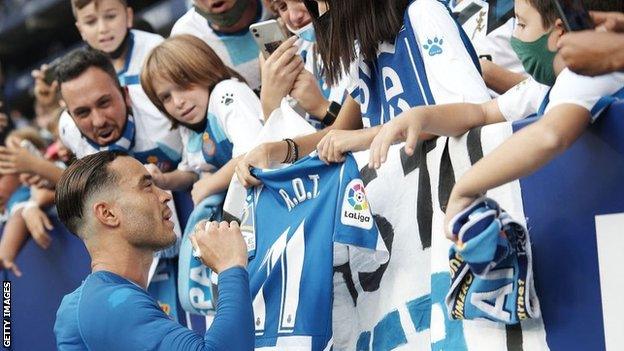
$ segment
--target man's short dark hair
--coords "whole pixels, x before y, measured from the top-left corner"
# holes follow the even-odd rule
[[[121,151],[103,151],[85,157],[74,162],[62,175],[56,187],[55,201],[59,218],[71,232],[78,235],[82,228],[84,212],[84,205],[92,195],[113,185],[117,180],[117,174],[109,168],[109,164],[118,157],[129,155]]]
[[[81,75],[87,70],[92,67],[99,68],[110,76],[113,80],[120,87],[116,71],[109,58],[106,54],[98,50],[87,47],[86,47],[73,50],[64,56],[56,68],[56,79],[59,84],[75,79]]]

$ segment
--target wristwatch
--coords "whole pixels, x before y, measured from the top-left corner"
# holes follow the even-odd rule
[[[341,107],[339,103],[332,101],[329,106],[326,113],[321,122],[325,127],[332,125],[336,119],[336,118],[340,111]]]

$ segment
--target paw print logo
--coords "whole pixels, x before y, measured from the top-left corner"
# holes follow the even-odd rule
[[[443,39],[442,38],[438,39],[436,36],[433,40],[429,39],[427,40],[427,44],[423,45],[423,48],[428,51],[429,56],[433,56],[444,53],[442,47],[443,43]]]
[[[226,105],[227,106],[231,104],[234,100],[233,99],[233,94],[229,93],[226,93],[223,97],[222,95],[221,103]]]

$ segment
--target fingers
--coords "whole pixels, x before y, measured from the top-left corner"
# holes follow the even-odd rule
[[[271,54],[267,60],[267,62],[271,61],[278,60],[284,55],[284,53],[292,48],[295,42],[298,38],[296,36],[292,36],[285,41]],[[295,51],[296,53],[296,49],[295,47]]]
[[[47,215],[43,214],[42,215],[42,219],[43,225],[45,228],[45,229],[49,231],[53,229],[54,228],[52,223]]]
[[[257,178],[253,177],[250,171],[251,165],[244,159],[238,163],[236,167],[236,174],[240,183],[246,188],[254,186],[260,185],[261,183]]]
[[[5,259],[4,263],[3,263],[5,268],[11,270],[14,275],[18,277],[22,277],[22,273],[18,266],[13,262],[11,261],[6,261]]]
[[[416,130],[412,128],[408,128],[407,132],[407,136],[405,146],[405,151],[407,155],[412,156],[414,153],[416,145],[418,141],[418,138],[419,134]]]

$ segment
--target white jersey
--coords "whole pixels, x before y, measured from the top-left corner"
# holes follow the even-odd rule
[[[211,172],[217,170],[230,160],[250,150],[262,126],[260,119],[262,115],[261,105],[257,96],[246,84],[234,79],[228,79],[217,84],[210,93],[207,115],[207,121],[205,130],[199,133],[183,126],[179,127],[184,147],[183,160],[178,166],[178,170],[200,173],[206,171]]]
[[[494,63],[513,72],[525,74],[526,73],[521,62],[512,48],[510,42],[515,24],[513,0],[486,1],[480,0],[463,0],[456,5],[451,3],[451,9],[457,15],[457,19],[470,39],[478,55],[490,55]]]
[[[212,29],[207,20],[202,16],[192,7],[175,23],[171,31],[171,36],[182,34],[191,34],[201,39],[208,44],[223,61],[227,65],[235,70],[242,75],[253,90],[258,90],[261,85],[259,59],[259,50],[250,31],[246,29],[236,33],[223,33]],[[261,0],[256,0],[258,5],[258,9],[255,22],[267,20],[271,18],[271,14],[268,9],[263,6]]]
[[[538,83],[534,79],[530,78],[522,82],[499,97],[497,101],[500,111],[507,120],[513,121],[533,115],[546,113],[554,107],[564,104],[574,104],[586,109],[590,112],[592,124],[607,106],[603,102],[605,98],[613,95],[624,87],[624,73],[613,73],[595,77],[581,76],[565,68],[559,75],[552,89]]]

